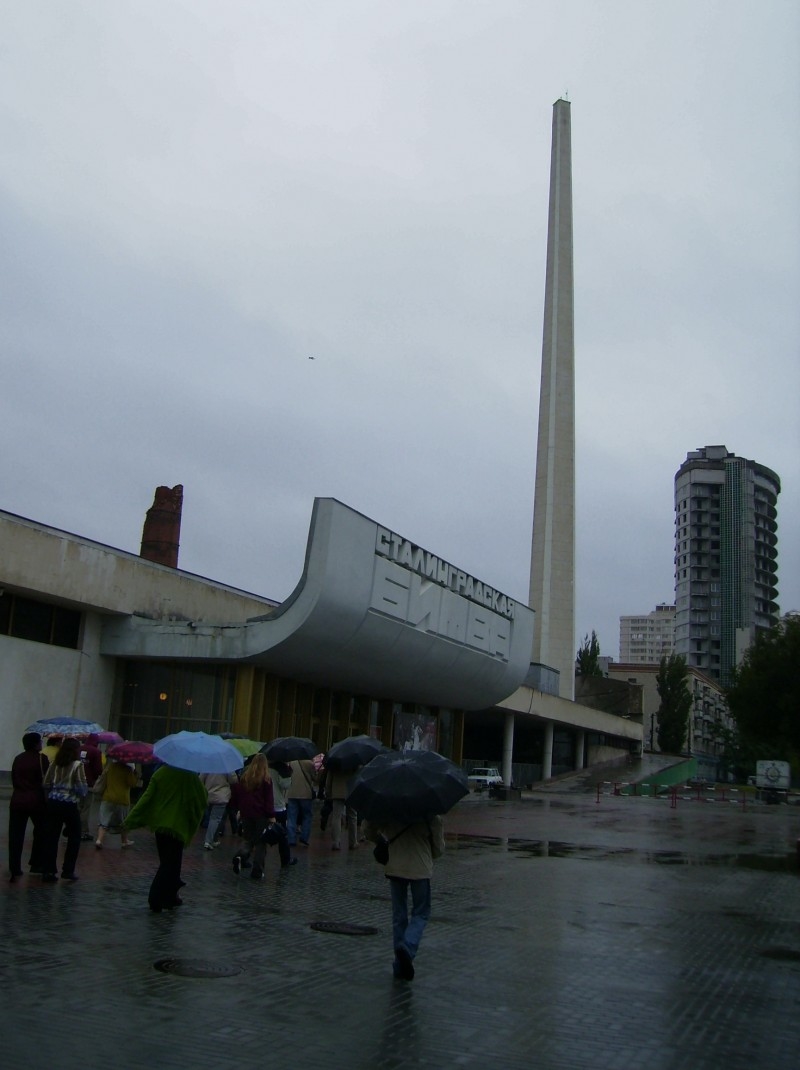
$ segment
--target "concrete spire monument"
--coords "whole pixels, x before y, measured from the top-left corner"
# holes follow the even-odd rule
[[[573,244],[571,158],[571,114],[569,101],[560,98],[553,106],[551,161],[545,299],[529,603],[536,613],[536,627],[531,661],[559,670],[559,695],[574,700],[575,628],[575,438]]]

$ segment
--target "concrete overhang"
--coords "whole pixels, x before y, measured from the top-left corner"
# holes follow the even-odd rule
[[[302,578],[289,598],[269,614],[240,622],[214,624],[204,621],[156,621],[133,617],[106,621],[100,652],[117,658],[253,663],[284,677],[357,694],[452,708],[476,709],[494,705],[517,688],[528,672],[534,625],[534,611],[332,498],[315,499]]]
[[[497,704],[498,709],[553,722],[557,725],[574,729],[602,733],[636,741],[642,741],[643,727],[641,722],[592,708],[558,696],[551,695],[523,686]]]

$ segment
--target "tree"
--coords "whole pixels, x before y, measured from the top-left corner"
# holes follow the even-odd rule
[[[659,750],[677,755],[684,750],[692,702],[692,696],[687,684],[688,676],[685,659],[680,655],[673,654],[661,658],[660,667],[656,677],[656,687],[661,700],[657,715],[658,730],[657,735]]]
[[[596,633],[593,629],[590,639],[587,633],[577,652],[576,661],[576,675],[583,677],[602,677],[603,673],[599,665],[600,647]]]
[[[710,727],[710,733],[713,740],[721,746],[721,760],[723,769],[733,774],[737,781],[744,782],[753,771],[755,767],[756,757],[749,744],[741,735],[734,721],[731,725],[716,723]]]
[[[728,705],[741,737],[755,757],[796,761],[800,755],[800,618],[793,617],[769,631],[760,632],[734,673],[733,683],[726,693]]]

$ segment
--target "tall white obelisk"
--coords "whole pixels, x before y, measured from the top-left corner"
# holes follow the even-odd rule
[[[552,139],[545,298],[529,604],[537,612],[532,661],[560,670],[560,697],[574,699],[575,630],[575,430],[572,195],[571,168],[571,103],[560,98],[553,106]]]

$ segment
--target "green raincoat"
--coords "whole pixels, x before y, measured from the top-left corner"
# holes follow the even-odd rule
[[[184,846],[188,846],[200,825],[207,803],[207,793],[197,774],[165,765],[154,773],[145,792],[129,813],[124,823],[126,829],[146,827],[155,833],[164,833],[181,840]]]

